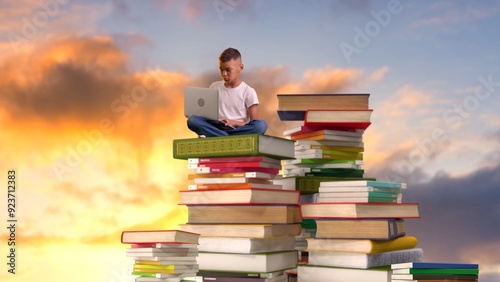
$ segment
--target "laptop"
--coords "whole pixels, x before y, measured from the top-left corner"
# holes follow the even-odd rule
[[[195,87],[191,86],[184,86],[184,115],[187,117],[194,115],[200,116],[212,120],[218,121],[219,117],[219,93],[218,89],[212,88]]]

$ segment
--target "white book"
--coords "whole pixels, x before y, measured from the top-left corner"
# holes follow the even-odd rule
[[[364,269],[344,268],[330,267],[316,266],[308,264],[309,265],[300,265],[297,267],[298,279],[299,282],[309,282],[311,281],[318,282],[391,282],[391,271],[382,269]]]
[[[321,182],[318,189],[318,192],[322,193],[337,192],[379,192],[394,193],[398,193],[398,194],[402,192],[401,188],[385,188],[366,186],[338,186],[340,187],[332,186],[330,187],[326,186],[322,186]]]
[[[389,182],[370,180],[353,180],[349,181],[342,181],[326,182],[322,183],[322,186],[326,187],[353,186],[366,186],[384,188],[395,188],[406,189],[407,187],[406,183],[396,182]]]
[[[199,246],[199,252],[218,252],[239,253],[246,254],[268,252],[272,252],[292,250],[294,249],[295,237],[291,236],[287,237],[265,238],[244,238],[246,237],[238,238],[214,237],[200,237]]]
[[[323,140],[296,140],[295,145],[295,147],[302,146],[312,145],[331,146],[337,146],[356,147],[364,147],[364,143],[362,142],[341,141]]]
[[[198,256],[198,262],[201,270],[233,272],[270,272],[295,268],[297,264],[298,255],[296,251],[287,251],[283,252],[273,252],[269,253],[247,254],[221,253],[214,253],[200,252]]]
[[[314,265],[338,267],[357,268],[363,269],[382,266],[388,266],[392,264],[417,261],[421,261],[423,257],[423,250],[419,248],[414,248],[410,249],[369,254],[346,252],[309,252],[309,264]]]
[[[361,169],[361,166],[357,164],[349,163],[339,163],[335,164],[334,163],[330,164],[299,164],[301,165],[293,164],[285,164],[283,167],[284,170],[296,169],[305,167],[316,168],[336,168],[357,169]]]

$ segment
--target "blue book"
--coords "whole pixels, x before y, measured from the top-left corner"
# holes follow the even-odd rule
[[[392,264],[390,269],[402,269],[411,268],[428,269],[433,268],[450,269],[454,268],[459,269],[478,269],[480,265],[476,264],[456,263],[448,263],[428,262],[409,262],[407,263]]]
[[[304,121],[306,111],[304,110],[278,110],[277,112],[280,119],[280,120],[285,121]]]

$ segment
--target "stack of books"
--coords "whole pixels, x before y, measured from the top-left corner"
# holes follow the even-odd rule
[[[130,248],[126,248],[126,255],[134,260],[132,267],[132,275],[137,276],[135,282],[169,282],[192,281],[199,269],[197,262],[199,234],[177,230],[155,230],[139,231],[123,231],[121,237],[121,242],[125,244],[131,244]]]
[[[369,94],[278,94],[278,115],[282,121],[303,121],[299,126],[283,131],[285,138],[295,141],[294,153],[295,159],[283,161],[283,179],[274,181],[282,185],[286,189],[298,190],[301,194],[301,203],[310,203],[325,199],[318,199],[318,193],[320,184],[327,181],[367,179],[373,178],[364,178],[364,170],[362,169],[364,148],[363,137],[364,131],[370,124],[371,109],[369,109]],[[302,262],[307,262],[307,253],[305,249],[307,245],[306,238],[302,236],[296,239],[303,247],[298,250]],[[309,221],[304,219],[302,228],[309,228],[313,224],[304,225]]]
[[[302,121],[301,125],[284,131],[283,135],[287,138],[295,141],[294,153],[296,159],[284,161],[283,170],[284,179],[279,181],[286,189],[295,189],[301,191],[302,195],[318,193],[319,182],[339,180],[363,179],[364,172],[362,168],[364,147],[363,138],[364,131],[371,124],[370,119],[372,111],[369,107],[369,94],[278,94],[278,115],[282,121]]]
[[[419,218],[418,203],[403,203],[401,192],[406,187],[405,183],[359,180],[326,182],[321,183],[318,203],[306,203],[301,206],[302,214],[304,219],[314,219],[317,225],[316,238],[308,238],[306,250],[309,254],[308,264],[298,265],[298,273],[299,281],[329,281],[328,277],[334,276],[345,277],[335,281],[388,282],[391,278],[391,264],[419,261],[423,258],[423,250],[417,247],[417,238],[406,234],[404,224],[404,218]]]
[[[391,266],[393,273],[391,282],[406,282],[419,281],[438,282],[443,281],[478,282],[479,268],[478,264],[456,263],[417,262],[407,263],[394,264]]]
[[[189,169],[193,172],[188,175],[190,182],[187,189],[180,191],[181,197],[180,204],[187,206],[188,222],[180,225],[181,230],[201,234],[199,248],[198,262],[200,270],[197,276],[202,276],[204,281],[287,281],[287,276],[283,271],[296,267],[298,258],[295,248],[295,237],[301,233],[301,219],[299,203],[300,195],[299,191],[283,190],[281,185],[272,182],[280,178],[281,160],[294,157],[294,145],[293,141],[282,138],[256,134],[245,135],[174,140],[174,158],[187,160]]]

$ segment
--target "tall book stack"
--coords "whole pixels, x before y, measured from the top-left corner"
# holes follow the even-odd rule
[[[201,234],[199,248],[198,262],[200,270],[197,276],[202,276],[204,281],[287,281],[285,270],[297,267],[297,253],[295,249],[295,236],[299,235],[301,219],[299,204],[299,191],[283,190],[281,185],[274,184],[273,180],[280,179],[281,159],[294,158],[294,143],[290,140],[265,135],[251,134],[245,135],[174,140],[174,158],[187,160],[188,167],[192,172],[187,176],[190,182],[186,190],[180,191],[181,197],[180,204],[188,206],[188,222],[179,226],[182,230]]]
[[[284,131],[283,135],[287,138],[296,141],[294,149],[296,159],[284,161],[283,170],[284,178],[281,182],[285,189],[297,189],[304,195],[318,193],[319,182],[352,179],[363,179],[364,172],[362,168],[364,147],[363,138],[364,131],[371,124],[370,119],[372,111],[369,107],[369,94],[278,94],[278,115],[282,121],[303,121],[300,126]]]
[[[121,242],[125,244],[130,244],[130,248],[126,248],[126,255],[134,260],[132,267],[132,275],[137,276],[135,282],[169,282],[192,281],[199,269],[197,262],[199,234],[177,230],[156,230],[136,231],[122,231]]]
[[[295,141],[294,153],[295,160],[284,160],[283,171],[284,179],[275,181],[283,185],[285,189],[299,190],[301,194],[301,203],[314,202],[318,201],[318,190],[321,182],[340,180],[370,179],[364,177],[364,170],[362,169],[364,148],[363,137],[364,131],[370,124],[371,109],[369,109],[369,94],[278,94],[278,115],[282,121],[302,121],[301,125],[284,131],[283,135],[288,139]],[[301,262],[307,262],[307,253],[305,249],[307,244],[305,235],[297,238],[298,242],[303,248],[298,249]],[[312,227],[315,221],[304,219],[302,228],[314,234]]]
[[[404,218],[419,218],[418,203],[402,203],[402,190],[406,188],[405,183],[361,180],[322,182],[319,188],[319,202],[302,204],[301,208],[304,219],[312,219],[316,221],[317,227],[316,237],[307,239],[307,250],[309,254],[308,264],[298,265],[298,273],[299,281],[330,281],[328,277],[340,277],[335,281],[344,282],[350,281],[367,282],[389,282],[391,278],[391,264],[419,261],[423,258],[423,250],[417,247],[417,238],[406,234]]]

